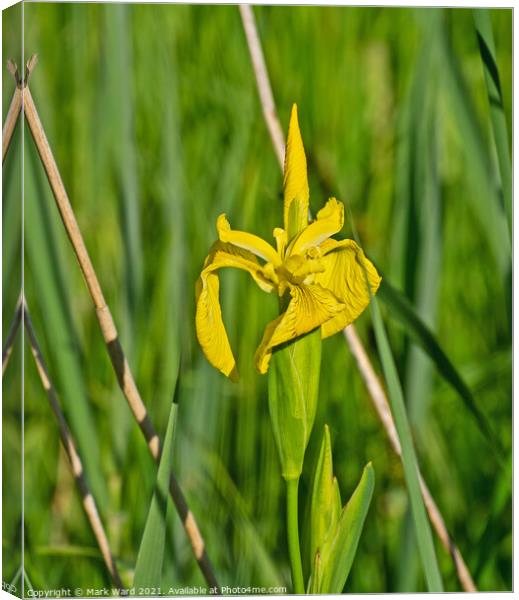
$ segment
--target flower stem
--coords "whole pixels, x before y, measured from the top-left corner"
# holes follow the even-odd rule
[[[292,576],[293,592],[297,594],[304,594],[305,592],[300,550],[298,522],[298,492],[299,478],[287,480],[287,533]]]

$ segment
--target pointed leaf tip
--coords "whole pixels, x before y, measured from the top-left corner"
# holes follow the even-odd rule
[[[310,531],[310,558],[313,562],[315,555],[324,545],[327,538],[334,529],[339,519],[341,508],[340,492],[337,481],[333,474],[333,463],[330,430],[325,424],[321,448],[314,476],[311,506]]]

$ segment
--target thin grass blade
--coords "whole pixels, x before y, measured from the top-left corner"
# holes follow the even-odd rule
[[[171,406],[164,443],[162,455],[158,469],[156,485],[151,502],[137,558],[134,579],[134,587],[155,587],[161,580],[166,541],[167,521],[168,492],[171,469],[173,443],[177,409],[177,405],[174,401]]]
[[[436,557],[432,535],[421,493],[418,475],[418,464],[405,407],[402,390],[394,360],[386,333],[377,299],[373,297],[371,301],[371,310],[378,350],[383,370],[394,420],[401,444],[403,467],[411,505],[417,541],[428,589],[432,592],[443,592],[443,585]]]
[[[467,408],[474,417],[479,428],[489,443],[499,454],[503,453],[502,443],[492,429],[486,417],[478,406],[472,393],[455,367],[441,347],[435,336],[419,317],[407,299],[383,277],[382,282],[378,291],[378,296],[388,307],[390,316],[398,320],[406,329],[416,343],[425,350],[428,355],[433,361],[440,374],[454,389],[459,395]]]

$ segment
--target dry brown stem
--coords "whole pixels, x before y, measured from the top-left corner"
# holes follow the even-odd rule
[[[124,589],[115,561],[111,552],[107,536],[98,511],[95,499],[91,492],[85,477],[82,462],[75,442],[69,427],[60,407],[55,389],[51,379],[40,349],[25,300],[22,295],[23,318],[28,340],[36,365],[41,382],[47,394],[48,399],[57,421],[62,443],[70,463],[73,475],[80,493],[84,509],[92,529],[106,566],[118,590]]]
[[[21,89],[17,86],[13,94],[6,118],[3,128],[2,135],[2,163],[4,162],[18,119],[22,105],[22,94]]]
[[[22,294],[20,294],[16,307],[12,322],[11,322],[2,353],[2,377],[5,372],[13,349],[15,339],[20,326],[22,315]]]

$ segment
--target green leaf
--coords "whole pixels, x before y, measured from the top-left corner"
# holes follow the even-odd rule
[[[416,313],[408,300],[383,277],[378,293],[378,297],[383,300],[389,309],[389,316],[393,317],[399,321],[406,329],[415,342],[421,346],[431,359],[442,376],[457,392],[467,408],[474,417],[480,430],[487,439],[491,447],[503,454],[502,444],[493,431],[486,417],[477,405],[474,396],[455,367],[445,353],[433,334]]]
[[[161,580],[167,529],[166,522],[168,493],[171,468],[172,452],[177,409],[177,404],[172,402],[162,454],[159,466],[155,488],[151,502],[137,558],[134,577],[134,586],[141,587],[157,586]]]
[[[334,530],[340,515],[342,505],[337,481],[333,474],[333,463],[329,427],[325,424],[321,449],[314,476],[310,520],[310,564],[313,563],[319,548],[322,548],[329,530]]]
[[[319,594],[322,587],[322,562],[320,552],[316,552],[313,564],[311,575],[309,579],[307,594]]]
[[[391,408],[402,449],[402,460],[406,482],[409,494],[416,536],[422,563],[427,583],[428,590],[432,592],[443,592],[443,584],[438,566],[429,522],[425,510],[418,477],[419,470],[409,424],[407,417],[402,390],[394,360],[382,319],[377,298],[372,297],[371,304],[371,309],[377,344],[388,392]]]
[[[322,569],[320,587],[320,593],[341,593],[343,589],[351,569],[373,494],[375,477],[372,464],[368,463],[364,469],[360,482],[349,501],[343,509],[333,534],[327,541],[321,552]]]
[[[269,406],[273,430],[281,464],[282,475],[286,480],[297,479],[302,471],[304,456],[314,422],[318,396],[321,349],[321,338],[320,327],[316,330],[289,343],[274,351],[271,360],[268,373]]]
[[[503,196],[508,222],[510,237],[512,233],[512,185],[511,166],[507,126],[503,103],[500,79],[497,65],[495,45],[490,17],[487,9],[473,9],[473,14],[481,57],[483,63],[486,86],[490,108],[490,114],[494,139],[496,147]]]

